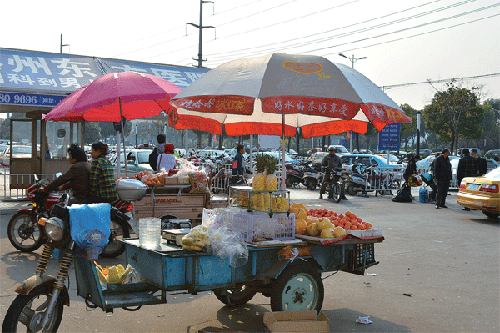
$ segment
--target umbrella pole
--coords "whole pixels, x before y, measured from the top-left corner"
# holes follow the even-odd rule
[[[124,125],[122,121],[123,116],[122,115],[122,100],[120,96],[119,98],[120,116],[120,122],[122,123],[121,130],[122,128],[121,134],[122,138],[124,155],[125,165],[125,172],[127,179],[128,177],[128,171],[127,160],[125,144],[124,133]]]
[[[285,114],[282,114],[282,138],[281,142],[282,146],[282,167],[281,188],[283,191],[286,190],[286,176],[285,157]]]

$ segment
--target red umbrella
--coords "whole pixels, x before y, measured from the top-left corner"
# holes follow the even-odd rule
[[[120,122],[123,117],[129,120],[140,118],[147,118],[158,115],[163,111],[170,111],[171,107],[169,103],[170,99],[179,93],[182,89],[164,79],[148,74],[129,72],[122,73],[109,73],[78,89],[63,100],[45,116],[45,120],[62,121],[78,121],[82,120],[93,121]]]

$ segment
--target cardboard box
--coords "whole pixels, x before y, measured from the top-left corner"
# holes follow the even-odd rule
[[[263,317],[263,321],[267,328],[272,332],[322,332],[329,333],[329,318],[321,311],[318,317],[316,310],[299,310],[297,311],[287,311],[265,312]]]

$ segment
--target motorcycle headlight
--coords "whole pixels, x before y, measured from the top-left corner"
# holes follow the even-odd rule
[[[45,228],[47,235],[51,240],[58,241],[62,240],[66,230],[66,226],[62,220],[56,217],[52,217],[47,220],[45,224]]]

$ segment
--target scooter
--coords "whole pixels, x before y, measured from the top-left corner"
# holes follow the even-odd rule
[[[286,164],[286,173],[287,171],[286,178],[286,186],[289,187],[297,187],[301,184],[303,183],[303,174],[301,170],[297,167],[290,164]]]
[[[317,186],[321,186],[322,181],[324,174],[321,172],[319,172],[315,169],[308,165],[306,165],[303,170],[303,176],[302,183],[310,190],[315,190]]]

